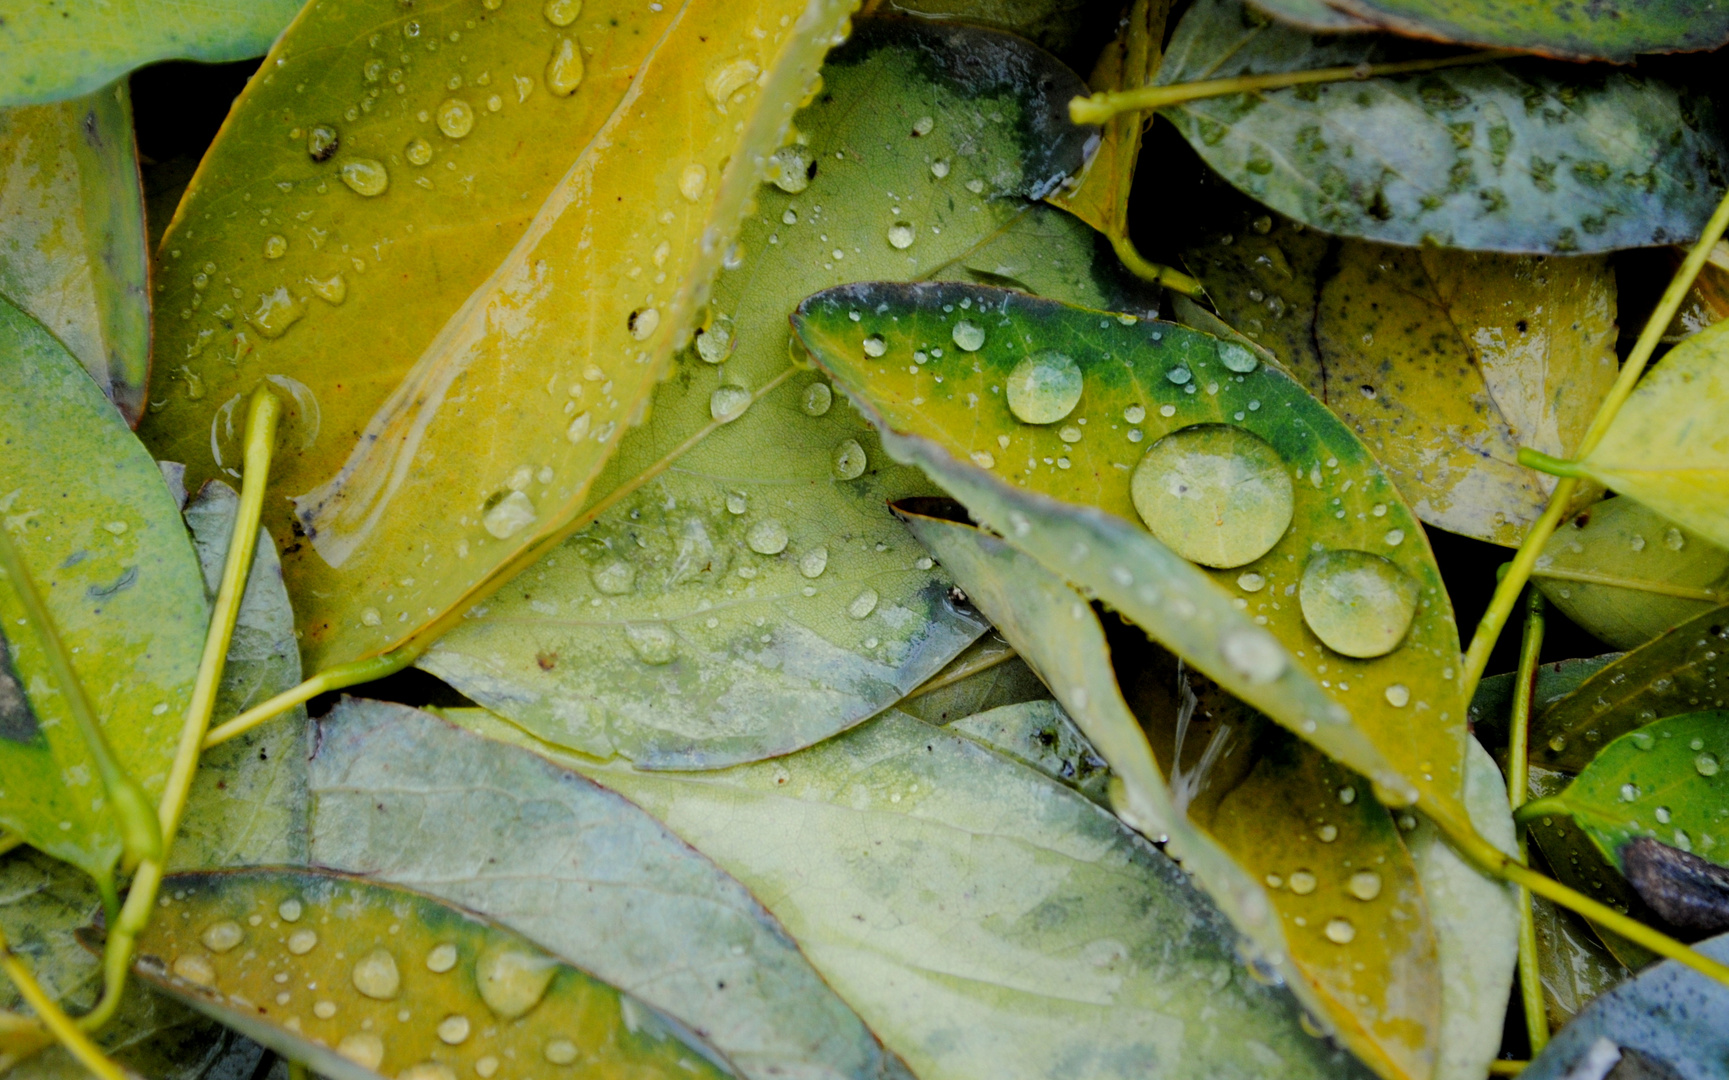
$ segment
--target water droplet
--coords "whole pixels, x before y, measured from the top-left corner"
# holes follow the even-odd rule
[[[1640,790],[1637,785],[1629,782],[1620,786],[1619,793],[1621,800],[1625,802],[1633,802],[1637,801],[1640,795]]]
[[[487,532],[498,539],[508,539],[537,519],[534,506],[527,494],[521,491],[512,491],[483,513],[482,522]]]
[[[1153,443],[1131,476],[1131,495],[1137,511],[1152,534],[1182,557],[1210,567],[1227,568],[1243,565],[1261,557],[1275,545],[1289,527],[1294,507],[1292,481],[1274,449],[1263,440],[1239,427],[1211,424],[1184,428]]]
[[[661,319],[658,309],[651,307],[635,310],[627,319],[627,328],[634,339],[640,341],[648,339],[659,326]]]
[[[847,439],[836,445],[831,454],[831,464],[833,473],[836,478],[844,480],[852,480],[862,475],[868,464],[866,452],[856,440]]]
[[[687,201],[694,203],[700,199],[706,188],[707,172],[706,166],[700,163],[689,163],[681,171],[679,181],[680,192]]]
[[[404,152],[407,159],[412,165],[423,166],[429,163],[433,157],[433,149],[430,143],[424,138],[417,136],[407,144]]]
[[[288,251],[288,241],[280,235],[271,235],[265,241],[263,247],[263,254],[266,259],[272,260],[282,258]]]
[[[726,360],[732,353],[734,346],[734,327],[731,319],[724,315],[717,315],[705,326],[699,329],[695,335],[695,347],[700,359],[707,363],[718,364]]]
[[[1178,365],[1167,372],[1167,378],[1171,383],[1179,385],[1187,384],[1191,381],[1192,375],[1190,371],[1186,366]]]
[[[1283,649],[1271,634],[1256,627],[1237,627],[1225,633],[1220,640],[1220,649],[1226,663],[1232,670],[1252,684],[1263,684],[1277,679],[1285,670],[1286,658]]]
[[[1048,424],[1064,419],[1074,410],[1082,394],[1083,381],[1080,368],[1072,358],[1053,349],[1031,354],[1019,362],[1007,377],[1007,395],[1010,411],[1021,421],[1031,424]]]
[[[1630,742],[1639,750],[1649,750],[1654,746],[1655,738],[1649,731],[1640,730],[1632,733],[1629,737]]]
[[[886,341],[879,335],[873,334],[864,338],[862,348],[865,355],[874,358],[883,356],[887,350]]]
[[[303,906],[300,900],[296,898],[289,898],[280,903],[277,910],[280,918],[285,922],[292,923],[297,922],[303,915]]]
[[[1644,550],[1646,546],[1646,540],[1642,535],[1636,534],[1631,537],[1629,543],[1631,548],[1635,553]]]
[[[1317,880],[1314,874],[1306,870],[1299,870],[1292,873],[1289,878],[1289,886],[1292,892],[1298,895],[1308,895],[1315,891],[1317,884]]]
[[[598,591],[606,595],[624,595],[630,592],[634,584],[635,570],[632,565],[622,560],[615,559],[599,569],[593,571],[591,576]]]
[[[1349,921],[1342,918],[1334,918],[1327,922],[1324,933],[1329,940],[1341,945],[1350,943],[1356,935],[1355,926]]]
[[[1241,373],[1252,372],[1258,365],[1258,358],[1251,350],[1235,342],[1222,341],[1218,344],[1217,351],[1220,362],[1231,371]]]
[[[1702,776],[1709,777],[1715,776],[1719,770],[1719,762],[1716,756],[1709,752],[1702,752],[1696,756],[1694,763],[1696,771]]]
[[[626,627],[626,637],[632,649],[643,663],[655,666],[669,664],[677,656],[677,639],[670,629],[660,624],[631,625]]]
[[[327,1020],[333,1018],[339,1010],[334,1002],[326,1000],[315,1003],[312,1011],[317,1018]]]
[[[711,395],[710,404],[711,417],[718,422],[726,423],[736,419],[748,409],[752,402],[752,393],[744,387],[729,385],[719,386]]]
[[[261,294],[257,308],[247,315],[247,319],[262,336],[271,339],[279,338],[305,314],[305,305],[284,286],[280,286],[269,293]]]
[[[807,552],[800,557],[798,566],[801,574],[808,579],[814,579],[821,576],[826,568],[828,560],[828,552],[826,548],[820,546]]]
[[[1318,829],[1316,834],[1318,839],[1324,843],[1332,843],[1338,838],[1338,830],[1336,826],[1331,824],[1324,824]]]
[[[747,534],[747,543],[751,550],[761,555],[777,555],[787,547],[788,535],[786,528],[780,521],[771,518],[760,521],[751,527]]]
[[[1691,852],[1693,847],[1690,835],[1682,829],[1676,829],[1673,833],[1673,846],[1684,852]]]
[[[1669,824],[1672,819],[1672,813],[1669,807],[1663,806],[1659,806],[1654,810],[1654,815],[1657,822],[1663,824]]]
[[[583,412],[574,418],[566,428],[566,439],[573,444],[578,443],[588,436],[592,425],[591,415],[587,412]]]
[[[321,299],[333,305],[340,305],[346,299],[346,282],[344,276],[340,272],[327,279],[319,279],[309,276],[303,282]]]
[[[574,1063],[578,1057],[577,1048],[574,1043],[567,1039],[557,1038],[547,1042],[543,1048],[543,1054],[547,1061],[555,1065],[568,1065]]]
[[[475,1072],[484,1080],[488,1080],[495,1075],[500,1064],[499,1059],[491,1054],[482,1057],[475,1062]]]
[[[424,1061],[413,1065],[399,1073],[396,1080],[456,1080],[454,1070],[448,1065],[435,1061]],[[399,1014],[399,1020],[407,1020],[407,1013]]]
[[[455,945],[450,943],[441,943],[429,951],[425,962],[427,969],[435,973],[445,973],[454,968],[458,958],[458,951]]]
[[[238,923],[232,920],[223,920],[206,927],[199,938],[207,949],[215,953],[225,953],[240,944],[244,939],[244,932]]]
[[[951,337],[955,345],[964,351],[971,352],[977,351],[984,344],[986,336],[984,329],[966,319],[960,319],[951,330]]]
[[[1321,553],[1311,558],[1305,568],[1299,588],[1299,602],[1306,623],[1326,646],[1344,655],[1359,658],[1382,656],[1396,648],[1406,633],[1417,609],[1418,584],[1388,559],[1370,553],[1348,549]]]
[[[309,132],[307,148],[310,156],[317,162],[324,162],[334,155],[339,146],[339,134],[332,126],[320,124],[312,127]]]
[[[861,620],[869,616],[876,608],[879,598],[878,593],[873,589],[867,587],[854,598],[849,605],[847,611],[852,618]]]
[[[801,399],[801,407],[806,414],[815,417],[823,416],[828,412],[832,404],[833,395],[829,386],[822,382],[816,382],[807,387]]]
[[[916,231],[910,223],[898,221],[890,226],[887,232],[887,238],[890,245],[898,250],[904,250],[912,246],[916,238]]]
[[[760,73],[759,65],[748,59],[741,58],[716,66],[705,80],[705,87],[710,98],[723,113],[733,95],[755,81]]]
[[[938,160],[931,165],[930,170],[933,176],[938,179],[946,178],[950,171],[950,166],[946,160]]]
[[[393,955],[386,949],[376,948],[360,959],[352,970],[351,979],[356,989],[365,996],[378,1000],[389,1000],[397,995],[401,987],[401,977]]]
[[[552,25],[562,28],[570,25],[579,16],[582,9],[582,0],[546,0],[543,9],[543,15]]]
[[[921,117],[914,124],[911,130],[914,137],[922,137],[929,134],[934,129],[935,121],[933,117],[926,115]]]
[[[476,961],[476,979],[481,997],[486,1004],[500,1019],[509,1020],[525,1015],[539,1003],[556,973],[556,962],[543,954],[528,952],[512,942],[501,942],[488,947]]]
[[[1257,592],[1265,586],[1265,579],[1261,574],[1250,571],[1242,574],[1237,578],[1237,586],[1247,592]]]
[[[344,1036],[336,1046],[336,1053],[370,1070],[374,1070],[381,1064],[384,1054],[384,1046],[382,1040],[378,1035],[368,1032],[354,1032]]]
[[[1390,546],[1397,546],[1401,544],[1406,535],[1402,529],[1392,529],[1385,534],[1384,541]]]
[[[1685,538],[1678,528],[1670,527],[1665,530],[1664,537],[1665,546],[1672,551],[1681,551],[1685,546]]]
[[[304,955],[312,950],[318,944],[318,934],[310,928],[302,928],[294,931],[289,935],[286,944],[288,951],[294,955]]]
[[[809,186],[813,161],[808,151],[802,146],[792,144],[781,148],[770,157],[769,175],[777,188],[790,194],[798,194]],[[783,219],[784,224],[796,224],[796,212],[789,209]]]
[[[385,192],[388,187],[389,177],[384,164],[374,159],[358,158],[344,163],[340,169],[340,176],[345,185],[358,194],[364,197],[375,197]]]
[[[1563,751],[1567,744],[1567,740],[1564,734],[1557,734],[1548,741],[1549,748],[1552,752],[1559,753]]]
[[[1356,789],[1352,786],[1348,785],[1339,789],[1337,796],[1341,804],[1346,805],[1350,805],[1355,802],[1357,795]]]
[[[1397,708],[1404,708],[1410,701],[1410,691],[1404,684],[1396,683],[1388,686],[1385,691],[1384,696],[1388,703]]]
[[[469,1037],[471,1030],[471,1022],[463,1015],[449,1015],[439,1023],[436,1032],[440,1040],[449,1045],[459,1045]]]
[[[1372,870],[1359,870],[1352,874],[1347,883],[1347,889],[1351,895],[1365,902],[1375,900],[1382,892],[1383,882],[1380,874]]]
[[[584,76],[584,67],[580,49],[573,38],[563,37],[554,45],[545,70],[545,82],[549,91],[556,97],[568,97],[579,87]]]

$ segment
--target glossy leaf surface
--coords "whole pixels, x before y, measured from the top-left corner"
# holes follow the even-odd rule
[[[956,720],[946,725],[948,730],[979,742],[1003,755],[1027,765],[1072,788],[1100,805],[1108,805],[1110,768],[1057,702],[1047,699],[1002,706]]]
[[[1135,321],[989,289],[881,286],[836,289],[807,300],[794,322],[803,342],[879,424],[891,452],[915,458],[979,520],[1072,581],[1079,581],[1223,686],[1407,802],[1420,789],[1440,813],[1455,812],[1462,783],[1463,705],[1457,701],[1457,635],[1425,538],[1389,481],[1350,430],[1285,374],[1259,362],[1248,349],[1173,324]],[[1063,415],[1051,423],[1023,423],[1011,405],[1019,371],[1065,368],[1050,356],[1064,357],[1072,370]],[[1174,469],[1242,469],[1244,503],[1185,501]],[[1385,606],[1358,606],[1335,588],[1359,571],[1410,597],[1408,623]],[[1136,486],[1158,509],[1148,521],[1158,537],[1226,567],[1202,572],[1147,533],[1132,494]],[[1317,620],[1348,655],[1324,645],[1310,625]],[[970,335],[979,331],[975,352],[955,344]]]
[[[367,1080],[413,1070],[438,1075],[493,1071],[501,1058],[529,1076],[561,1076],[573,1063],[592,1076],[713,1078],[735,1075],[712,1051],[636,1000],[489,922],[416,893],[331,873],[288,869],[251,869],[169,876],[164,883],[166,905],[140,939],[135,969],[145,980],[227,1024],[336,1080]]]
[[[397,705],[349,698],[318,722],[318,747],[310,765],[313,797],[312,856],[318,864],[423,891],[491,918],[700,1031],[747,1077],[870,1078],[892,1073],[894,1066],[856,1015],[824,984],[777,922],[740,885],[628,801],[523,749],[474,736],[428,714]]]
[[[1532,897],[1532,907],[1539,962],[1547,1014],[1552,1028],[1558,1029],[1568,1022],[1593,999],[1629,978],[1632,974],[1597,938],[1583,919],[1540,897]]]
[[[166,0],[116,0],[102,4],[38,3],[27,0],[6,0],[0,7],[0,53],[9,57],[4,71],[0,71],[0,105],[51,101],[88,93],[133,69],[160,59],[180,58],[211,62],[238,60],[262,54],[300,8],[302,0],[205,0],[195,5]]]
[[[1253,8],[1282,22],[1314,32],[1339,32],[1373,30],[1376,26],[1334,7],[1326,0],[1248,0]]]
[[[460,604],[577,510],[626,426],[638,421],[673,349],[682,341],[765,165],[849,6],[841,0],[776,0],[724,5],[637,5],[591,0],[572,21],[569,8],[517,2],[489,11],[458,3],[409,12],[390,0],[311,5],[277,44],[204,160],[165,239],[157,300],[157,402],[143,435],[160,456],[187,462],[191,484],[235,466],[239,399],[268,378],[294,400],[295,420],[274,465],[265,523],[275,537],[305,536],[283,555],[309,666],[321,668],[388,649]]]
[[[786,318],[805,294],[858,277],[913,278],[966,273],[968,259],[993,267],[1018,262],[1019,250],[991,254],[1037,196],[1080,165],[1087,135],[1058,111],[1080,82],[1047,55],[1004,33],[863,20],[824,69],[824,93],[794,119],[800,140],[783,149],[739,238],[745,260],[716,281],[705,328],[656,395],[651,420],[626,437],[584,510],[591,523],[434,647],[421,664],[472,698],[552,742],[596,757],[619,755],[648,767],[704,767],[753,760],[798,749],[878,712],[928,678],[984,629],[981,621],[947,601],[948,582],[883,507],[888,500],[931,491],[922,473],[887,460],[868,424],[789,354]],[[1071,220],[1058,225],[1086,246],[1067,259],[1014,268],[1022,281],[1048,281],[1089,298],[1091,237]]]
[[[1587,253],[1692,239],[1721,195],[1725,148],[1704,98],[1651,78],[1615,70],[1564,80],[1530,65],[1500,63],[1197,100],[1165,111],[1204,160],[1241,191],[1286,215],[1330,232],[1390,243],[1533,253]],[[1235,0],[1205,0],[1190,7],[1170,41],[1159,84],[1407,59],[1412,54],[1377,35],[1310,35],[1251,14]]]
[[[653,773],[570,762],[644,807],[751,889],[787,928],[828,981],[922,1080],[1047,1077],[1055,1070],[1079,1078],[1144,1076],[1152,1067],[1177,1075],[1257,1075],[1272,1069],[1287,1077],[1364,1075],[1350,1058],[1301,1032],[1291,996],[1251,980],[1234,955],[1230,928],[1174,864],[1079,793],[975,743],[893,712],[821,744],[775,761],[704,773]],[[492,720],[486,733],[510,739],[512,728]],[[791,834],[803,838],[796,846],[768,841]]]
[[[202,649],[208,610],[196,557],[160,472],[90,377],[41,325],[0,299],[0,472],[0,520],[44,601],[114,755],[152,797],[162,789]],[[27,700],[8,711],[0,740],[0,822],[37,848],[106,881],[121,851],[120,837],[85,743],[51,677],[40,639],[28,623],[10,581],[0,588],[6,646]]]
[[[84,97],[49,105],[0,109],[0,294],[40,322],[75,355],[133,426],[142,412],[150,359],[150,333],[143,191],[140,185],[129,90],[124,80]]]
[[[1720,422],[1729,396],[1729,365],[1723,361],[1729,350],[1729,326],[1718,324],[1678,344],[1642,379],[1596,447],[1580,463],[1589,476],[1722,546],[1729,546],[1729,430]]]
[[[1611,0],[1583,10],[1529,5],[1503,0],[1328,0],[1344,12],[1386,28],[1424,38],[1522,50],[1571,59],[1603,59],[1620,62],[1633,61],[1638,54],[1712,50],[1729,41],[1729,12],[1676,0]]]
[[[975,657],[973,651],[994,637],[999,643],[1003,640],[994,633],[988,633],[928,683],[903,700],[897,707],[918,719],[938,726],[1004,706],[1051,700],[1049,689],[1024,661],[1004,644],[1009,656],[997,662],[972,670],[959,667]],[[946,675],[955,676],[952,680],[936,685]]]
[[[1663,920],[1645,904],[1610,859],[1606,859],[1589,835],[1566,814],[1544,814],[1529,822],[1528,835],[1535,849],[1541,853],[1555,879],[1581,893],[1624,912],[1647,925],[1659,925]],[[1610,953],[1626,967],[1636,970],[1658,959],[1652,952],[1593,921],[1586,920]],[[1569,774],[1552,771],[1535,764],[1530,769],[1527,804],[1563,791],[1572,779]]]

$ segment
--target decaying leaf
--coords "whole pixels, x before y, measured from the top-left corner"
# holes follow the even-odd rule
[[[277,43],[202,163],[164,240],[158,276],[156,402],[142,432],[159,456],[187,462],[191,484],[235,467],[238,401],[264,380],[294,399],[297,423],[273,467],[265,524],[277,538],[303,537],[282,553],[309,664],[314,670],[395,647],[521,564],[576,511],[626,428],[637,422],[731,244],[746,204],[851,5],[843,0],[761,0],[740,4],[512,3],[490,10],[466,4],[409,10],[391,0],[310,5]]]
[[[86,96],[50,105],[0,108],[0,294],[45,326],[79,360],[133,426],[140,419],[151,357],[143,192],[139,180],[130,95],[125,80]]]
[[[1029,766],[1080,792],[1096,803],[1108,806],[1110,769],[1056,701],[1047,699],[996,707],[946,724],[946,729],[977,741],[1005,756]]]

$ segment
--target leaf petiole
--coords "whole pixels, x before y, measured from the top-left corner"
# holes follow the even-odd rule
[[[1170,266],[1150,262],[1139,253],[1127,235],[1111,235],[1109,238],[1118,257],[1125,267],[1138,277],[1150,283],[1163,286],[1193,298],[1199,298],[1205,295],[1205,290],[1197,279]]]
[[[1528,843],[1525,828],[1516,815],[1525,801],[1529,780],[1529,729],[1541,648],[1545,630],[1544,601],[1539,591],[1528,590],[1527,609],[1511,716],[1507,781],[1510,808],[1515,812],[1517,850],[1521,859],[1528,862]],[[1536,1055],[1548,1044],[1550,1033],[1542,985],[1530,891],[1522,885],[1518,891],[1518,970],[1522,1003],[1531,1054]]]
[[[36,981],[31,971],[11,949],[4,935],[0,931],[0,966],[43,1024],[74,1057],[100,1080],[128,1080],[128,1073],[109,1058],[91,1041],[86,1033],[53,1001]]]
[[[203,749],[209,749],[255,728],[320,694],[375,680],[397,672],[410,665],[425,647],[411,643],[385,654],[336,666],[320,673],[215,727],[204,736]]]
[[[1523,447],[1518,450],[1517,461],[1521,466],[1555,476],[1579,479],[1585,478],[1585,472],[1577,462],[1557,458],[1529,447]]]

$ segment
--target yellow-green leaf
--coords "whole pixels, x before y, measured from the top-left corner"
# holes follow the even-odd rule
[[[55,104],[0,109],[0,294],[43,324],[80,361],[132,425],[139,423],[151,356],[144,210],[127,83],[123,80],[84,97]]]
[[[938,726],[996,708],[1049,699],[1049,690],[1039,678],[1000,636],[993,632],[988,632],[939,673],[903,700],[898,707],[914,717]]]
[[[512,1075],[554,1077],[578,1068],[585,1076],[712,1078],[736,1075],[713,1051],[645,1005],[494,924],[419,894],[333,873],[287,869],[251,869],[172,875],[163,882],[163,906],[139,940],[135,970],[150,983],[291,1058],[338,1080],[369,1080],[381,1076],[445,1077],[489,1074],[507,1062]]]
[[[202,164],[164,240],[158,279],[156,401],[143,435],[161,457],[187,461],[191,484],[235,466],[234,402],[267,378],[296,400],[295,431],[274,464],[265,524],[276,537],[305,536],[284,550],[284,565],[313,669],[393,648],[518,567],[577,510],[626,427],[641,420],[651,391],[686,334],[764,168],[851,6],[846,0],[760,0],[739,4],[629,4],[454,6],[409,10],[390,0],[310,5],[276,44]]]
[[[987,746],[1005,756],[1030,766],[1079,792],[1098,804],[1108,805],[1110,769],[1058,703],[1050,698],[1000,706],[947,723],[945,728]]]
[[[1349,429],[1282,372],[1263,364],[1247,348],[1184,328],[969,287],[870,285],[832,290],[805,301],[794,321],[802,341],[878,424],[890,453],[914,459],[978,518],[1045,565],[1084,585],[1229,690],[1376,782],[1393,802],[1410,802],[1421,792],[1431,812],[1458,820],[1465,736],[1455,627],[1426,538],[1390,482]],[[1205,572],[1178,556],[1187,554],[1214,567]]]
[[[1657,512],[1723,546],[1729,546],[1729,426],[1722,422],[1729,396],[1729,326],[1719,323],[1678,344],[1646,375],[1621,408],[1602,439],[1578,465],[1588,477],[1648,505]]]

